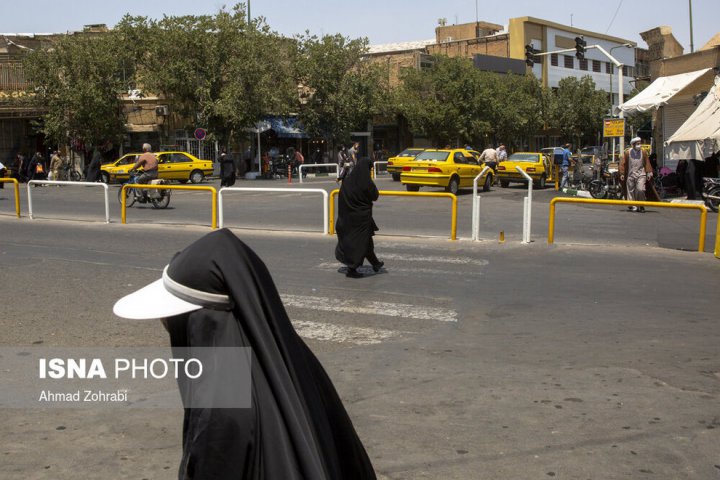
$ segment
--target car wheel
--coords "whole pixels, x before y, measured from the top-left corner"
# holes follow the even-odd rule
[[[410,184],[406,184],[406,190],[409,192],[418,192],[420,188],[420,186],[418,185]]]
[[[106,172],[101,172],[100,175],[102,183],[109,184],[110,182],[110,178],[108,173]]]
[[[193,170],[195,171],[192,171],[189,177],[190,182],[194,184],[198,184],[202,182],[204,178],[204,175],[202,171],[198,170]]]
[[[392,180],[395,181],[400,181],[400,175],[402,174],[396,173],[392,173]]]
[[[543,174],[540,179],[538,183],[538,188],[541,189],[545,189],[546,187],[546,178],[545,174]]]
[[[508,188],[509,185],[509,181],[505,180],[500,180],[500,186],[503,188]]]
[[[459,185],[458,178],[454,176],[450,179],[450,180],[446,190],[448,193],[452,193],[453,195],[457,195],[459,189]]]
[[[483,192],[488,192],[490,189],[494,179],[492,175],[487,173],[485,181],[482,188]]]

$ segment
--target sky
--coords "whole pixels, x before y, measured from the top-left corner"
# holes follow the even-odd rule
[[[482,0],[371,0],[349,2],[338,0],[249,0],[252,17],[263,16],[271,29],[288,36],[307,31],[318,35],[340,33],[350,38],[367,37],[371,44],[377,44],[432,39],[439,19],[446,18],[448,24],[472,22],[478,20],[504,25],[513,17],[531,16],[614,36],[637,42],[640,47],[646,47],[638,33],[662,25],[670,26],[686,53],[690,53],[690,33],[689,4],[692,3],[695,50],[701,48],[720,28],[720,1],[716,0],[543,0],[505,0],[501,2]],[[56,33],[81,30],[83,25],[103,23],[113,27],[125,14],[158,18],[164,16],[210,14],[215,13],[225,5],[229,7],[237,3],[212,0],[27,0],[19,4],[16,0],[0,0],[0,33]]]

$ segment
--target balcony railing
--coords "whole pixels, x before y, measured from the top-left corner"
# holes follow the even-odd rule
[[[18,63],[0,63],[0,91],[17,91],[24,90],[27,86],[22,64]]]

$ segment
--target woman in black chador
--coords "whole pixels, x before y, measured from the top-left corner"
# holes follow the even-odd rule
[[[173,347],[251,347],[252,397],[251,408],[185,408],[183,429],[183,453],[179,474],[180,480],[302,480],[375,480],[374,470],[336,391],[320,363],[294,330],[267,267],[252,250],[226,228],[204,236],[174,257],[163,273],[163,278],[118,301],[113,311],[121,317],[138,319],[163,318]],[[226,382],[243,382],[235,376],[229,375]]]
[[[344,178],[340,191],[338,202],[338,217],[336,223],[338,242],[335,253],[336,259],[348,267],[346,276],[353,278],[363,277],[356,269],[363,264],[365,257],[370,262],[375,272],[380,271],[384,263],[377,258],[374,252],[373,236],[375,231],[379,230],[372,216],[373,202],[377,200],[379,196],[378,189],[370,177],[370,162],[365,158],[361,158],[354,169]]]

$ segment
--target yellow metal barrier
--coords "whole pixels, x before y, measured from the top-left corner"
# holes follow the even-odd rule
[[[212,195],[212,199],[211,204],[212,212],[211,229],[217,229],[217,191],[215,187],[209,186],[196,186],[174,185],[160,185],[138,184],[126,184],[122,186],[121,201],[121,223],[126,225],[126,192],[127,188],[147,189],[166,190],[210,191]]]
[[[719,213],[716,219],[717,224],[716,233],[715,249],[714,252],[715,257],[720,259],[720,215]]]
[[[14,187],[15,200],[16,214],[19,219],[21,215],[20,208],[20,202],[19,183],[16,179],[12,178],[0,178],[0,183],[13,183]]]
[[[388,191],[380,190],[379,193],[382,196],[403,196],[426,197],[432,197],[449,198],[452,204],[451,221],[451,240],[457,240],[457,198],[455,194],[440,192],[416,192]],[[329,201],[329,225],[328,231],[330,235],[335,234],[334,226],[335,216],[335,203],[334,198],[338,195],[340,191],[338,188],[330,192]]]
[[[700,219],[700,228],[698,248],[698,252],[703,252],[705,247],[705,241],[707,218],[707,210],[704,205],[678,204],[658,202],[619,200],[606,200],[578,198],[553,198],[550,203],[549,229],[548,232],[548,244],[554,243],[555,211],[555,203],[562,203],[591,204],[609,205],[630,206],[639,206],[657,208],[666,208],[683,209],[700,210],[701,214]]]

